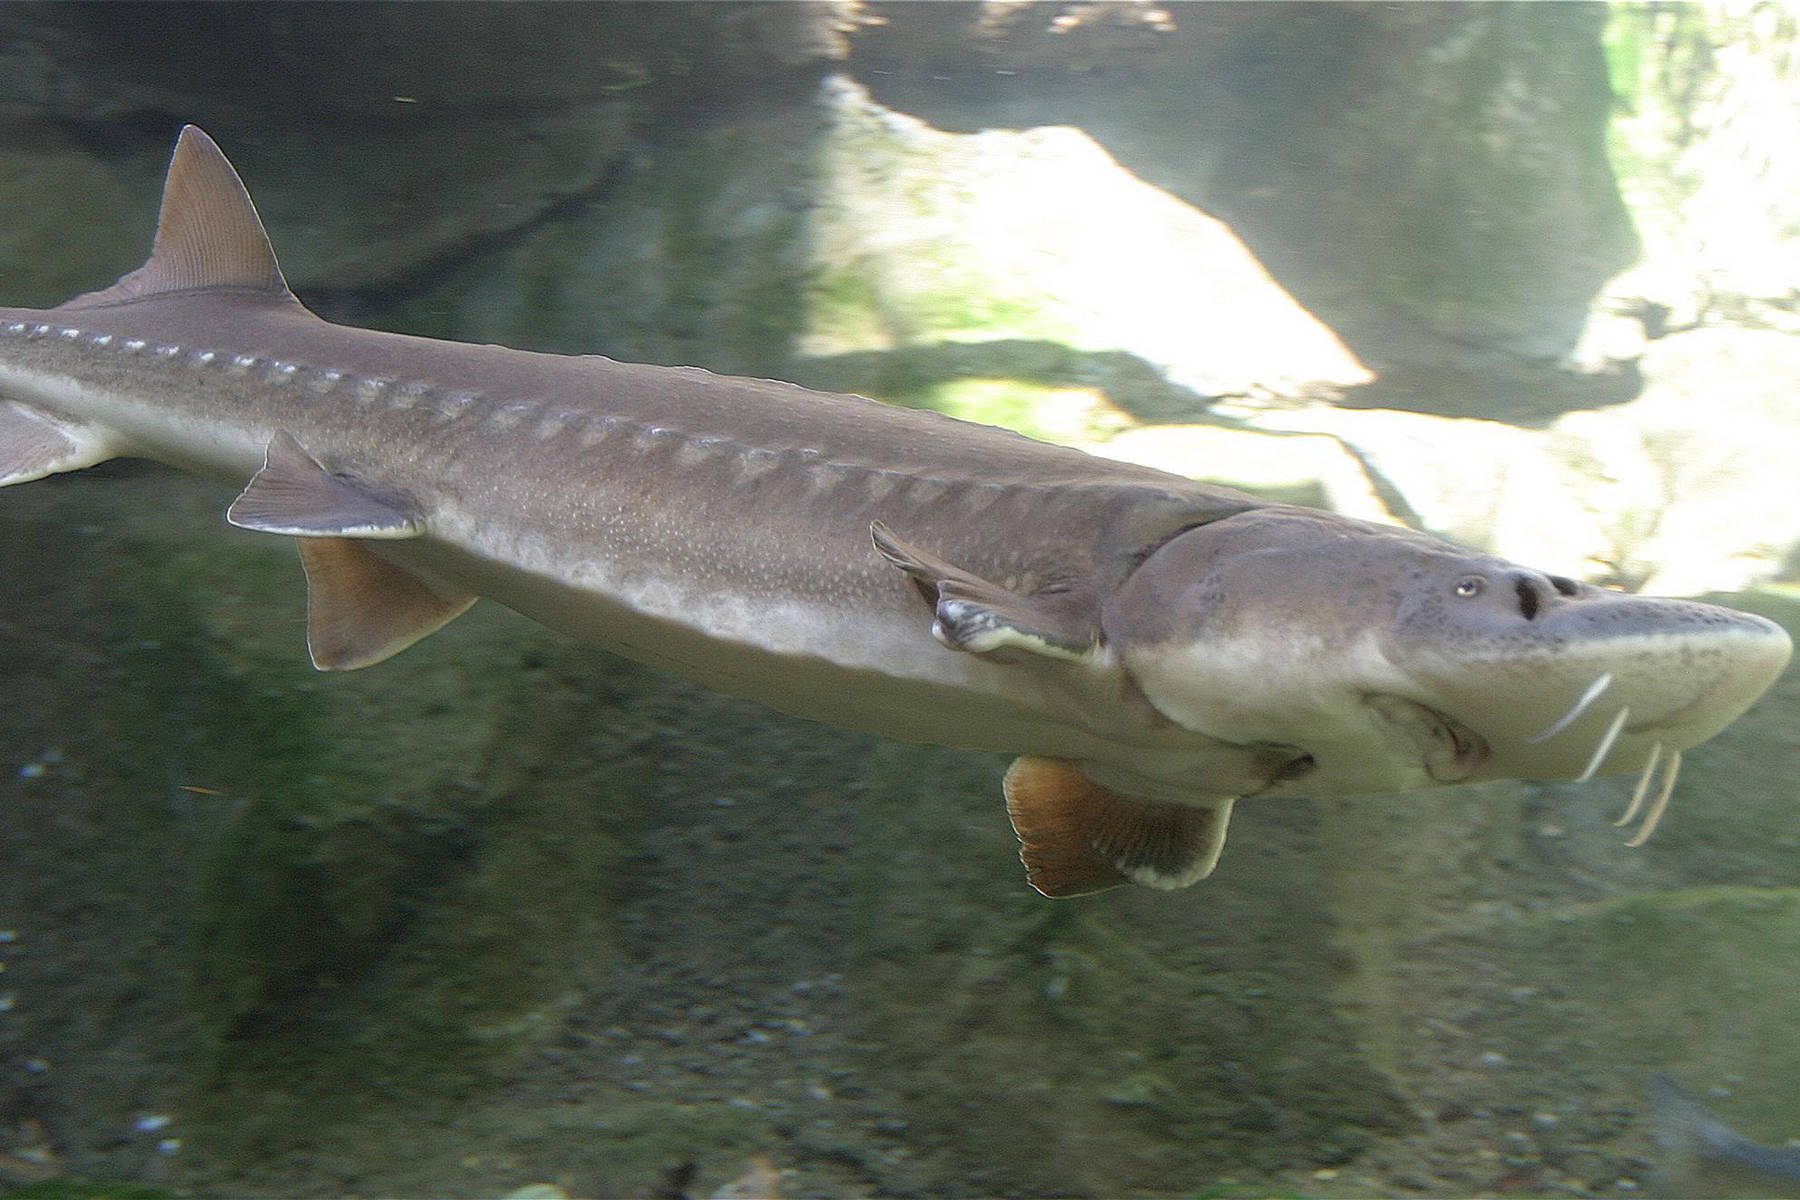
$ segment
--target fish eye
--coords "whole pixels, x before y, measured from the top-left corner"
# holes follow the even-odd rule
[[[1472,598],[1480,595],[1486,590],[1486,580],[1479,576],[1465,576],[1457,581],[1453,589],[1455,595],[1461,598]]]

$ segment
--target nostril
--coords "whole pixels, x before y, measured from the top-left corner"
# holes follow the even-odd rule
[[[1520,614],[1528,621],[1533,620],[1538,616],[1545,599],[1544,592],[1547,583],[1535,576],[1521,574],[1515,577],[1515,588]]]
[[[1547,606],[1555,602],[1558,597],[1571,597],[1578,593],[1579,585],[1567,578],[1543,575],[1533,571],[1519,570],[1512,574],[1514,589],[1520,614],[1527,621],[1536,619]]]
[[[1283,764],[1272,782],[1288,781],[1301,778],[1311,773],[1316,767],[1316,760],[1311,753],[1303,753]]]

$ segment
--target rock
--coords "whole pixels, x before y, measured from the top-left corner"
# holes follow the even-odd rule
[[[1360,519],[1391,522],[1396,519],[1377,491],[1359,458],[1345,442],[1327,434],[1274,432],[1203,425],[1177,426],[1139,426],[1106,440],[1083,444],[1090,452],[1230,486],[1283,502],[1326,508]]]
[[[1644,265],[1607,287],[1607,306],[1634,314],[1654,337],[1718,318],[1800,333],[1794,309],[1795,279],[1800,277],[1800,164],[1773,149],[1800,121],[1800,22],[1787,6],[1734,2],[1657,12],[1623,5],[1609,10],[1606,45],[1621,109],[1611,137],[1623,194],[1646,241]]]
[[[1800,445],[1800,420],[1791,401],[1791,380],[1800,379],[1800,339],[1768,330],[1700,329],[1650,342],[1640,365],[1647,388],[1631,403],[1566,414],[1543,429],[1406,412],[1242,401],[1214,405],[1214,419],[1237,421],[1237,430],[1134,429],[1091,444],[1099,451],[1258,491],[1281,479],[1257,461],[1296,462],[1294,435],[1336,440],[1346,457],[1308,450],[1321,484],[1310,501],[1370,519],[1397,520],[1538,568],[1661,594],[1692,595],[1800,578],[1800,508],[1795,505],[1793,446]]]
[[[539,115],[584,107],[627,94],[665,110],[710,95],[782,91],[784,75],[844,56],[844,35],[858,23],[853,5],[831,1],[747,6],[692,4],[576,5],[474,5],[435,12],[377,5],[335,11],[277,7],[230,12],[199,4],[180,4],[157,19],[52,7],[8,11],[0,21],[22,70],[0,80],[0,99],[49,108],[65,119],[113,123],[150,111],[187,115],[196,107],[236,106],[245,122],[318,125],[345,121],[365,132],[370,112],[396,112],[395,105],[457,116]]]
[[[950,134],[873,102],[861,87],[841,79],[827,86],[828,130],[822,147],[818,205],[810,223],[814,277],[808,320],[796,343],[800,357],[818,357],[920,344],[1016,339],[1055,342],[1083,351],[1124,350],[1161,369],[1167,378],[1203,397],[1348,387],[1370,377],[1334,336],[1275,283],[1225,225],[1132,176],[1083,131],[1060,127]]]
[[[1542,988],[1542,1001],[1496,1024],[1495,1033],[1524,1080],[1560,1076],[1557,1063],[1587,1053],[1582,1040],[1605,1029],[1613,1050],[1603,1068],[1605,1083],[1639,1104],[1650,1073],[1668,1071],[1698,1091],[1729,1083],[1724,1098],[1713,1093],[1723,1113],[1758,1139],[1779,1143],[1800,1128],[1800,1106],[1786,1082],[1800,1062],[1788,1033],[1800,1019],[1800,1000],[1788,982],[1790,965],[1800,953],[1800,889],[1720,887],[1682,890],[1577,905],[1495,931],[1506,956],[1507,985]],[[1640,1122],[1632,1141],[1647,1141],[1647,1122]]]
[[[399,299],[386,318],[418,332],[439,336],[469,336],[527,348],[606,353],[628,360],[697,365],[739,374],[778,375],[789,361],[789,341],[804,319],[805,229],[821,113],[804,106],[734,113],[638,155],[605,196],[542,220],[528,233],[463,261]]]
[[[1361,465],[1393,518],[1471,546],[1547,570],[1590,578],[1608,559],[1611,549],[1597,524],[1561,480],[1539,434],[1496,422],[1384,410],[1344,410],[1321,405],[1290,407],[1244,405],[1229,409],[1253,428],[1290,433],[1326,434],[1337,439]]]
[[[1648,383],[1643,395],[1628,404],[1598,411],[1566,414],[1547,435],[1562,476],[1592,521],[1604,528],[1617,578],[1646,591],[1673,594],[1739,590],[1769,580],[1800,578],[1800,485],[1796,485],[1794,448],[1800,445],[1800,415],[1793,404],[1793,381],[1800,378],[1800,337],[1758,330],[1700,329],[1651,343],[1641,364]]]
[[[1224,226],[1131,176],[1084,134],[1069,128],[948,134],[871,102],[861,88],[842,80],[827,86],[811,110],[750,112],[679,138],[639,163],[609,201],[548,222],[518,243],[457,272],[413,302],[449,326],[476,321],[518,344],[605,348],[621,356],[764,373],[978,415],[950,393],[975,381],[1094,382],[1158,419],[1196,415],[1212,395],[1302,392],[1351,386],[1369,377],[1333,336],[1274,283]]]
[[[1222,1170],[1271,1172],[1350,1157],[1380,1135],[1412,1125],[1387,1084],[1347,1042],[1350,1031],[1326,999],[1334,954],[1319,898],[1324,881],[1312,844],[1312,805],[1245,803],[1235,812],[1231,852],[1205,887],[1172,894],[1124,888],[1074,905],[1050,904],[1021,887],[1015,839],[993,805],[996,770],[984,757],[882,742],[870,762],[860,812],[872,835],[858,840],[848,869],[855,888],[853,963],[845,978],[874,1080],[908,1124],[927,1194],[955,1190],[955,1180],[982,1194],[1119,1194],[1158,1190],[1170,1179],[1209,1177]]]
[[[905,4],[875,4],[885,23],[854,38],[848,65],[881,102],[947,130],[1068,125],[1085,130],[1131,173],[1228,224],[1271,275],[1382,378],[1371,402],[1474,414],[1495,399],[1514,404],[1572,382],[1545,368],[1575,346],[1591,297],[1636,254],[1635,238],[1611,177],[1604,144],[1609,94],[1599,38],[1606,11],[1581,7],[1449,6],[1019,5],[970,7],[959,18]]]
[[[468,6],[440,11],[378,6],[335,12],[273,7],[225,15],[199,4],[168,9],[153,25],[78,8],[0,11],[0,31],[10,34],[0,67],[0,106],[87,132],[85,151],[116,163],[152,196],[177,128],[200,123],[227,150],[261,205],[291,283],[308,293],[386,287],[536,221],[557,205],[594,190],[649,127],[710,96],[804,95],[825,63],[843,54],[843,31],[856,23],[845,5],[826,3],[755,6]],[[141,261],[141,247],[110,270],[113,277]]]

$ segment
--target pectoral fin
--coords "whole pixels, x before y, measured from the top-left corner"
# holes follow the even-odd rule
[[[278,431],[266,446],[264,464],[227,511],[227,519],[234,525],[264,532],[301,537],[404,538],[421,534],[423,522],[393,501],[372,495],[370,491],[331,473],[305,451],[290,433]]]
[[[29,482],[52,474],[82,469],[114,456],[104,438],[85,428],[47,416],[33,409],[16,403],[0,401],[0,486]]]
[[[269,441],[263,466],[227,512],[227,519],[239,527],[297,537],[308,582],[308,646],[313,663],[320,670],[350,670],[380,662],[443,627],[475,603],[475,596],[433,583],[375,554],[365,541],[411,538],[423,533],[423,522],[403,506],[329,472],[283,430]]]
[[[1073,761],[1036,757],[1017,758],[1006,774],[1004,786],[1009,816],[1021,843],[1021,854],[1031,886],[1048,897],[1065,897],[1100,891],[1129,882],[1164,890],[1186,888],[1211,873],[1223,847],[1232,802],[1228,798],[1205,807],[1153,804],[1125,799],[1088,780]]]
[[[912,578],[934,613],[933,635],[943,646],[972,653],[987,653],[1010,648],[1071,661],[1085,661],[1097,652],[1099,641],[1097,607],[1090,592],[1074,588],[1025,595],[983,579],[899,539],[884,523],[872,522],[870,532],[877,551]]]

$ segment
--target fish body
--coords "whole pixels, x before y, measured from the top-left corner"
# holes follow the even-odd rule
[[[1764,1146],[1730,1128],[1702,1103],[1661,1073],[1652,1078],[1650,1090],[1652,1132],[1657,1149],[1657,1170],[1647,1195],[1693,1200],[1712,1197],[1800,1198],[1800,1146]]]
[[[1018,753],[1006,791],[1033,884],[1048,894],[1075,894],[1126,881],[1182,887],[1212,870],[1237,796],[1391,791],[1498,776],[1554,777],[1638,767],[1716,734],[1770,684],[1792,650],[1784,632],[1759,618],[1693,602],[1634,598],[1543,575],[1418,534],[1285,505],[949,418],[767,380],[405,336],[324,322],[290,294],[247,193],[216,145],[191,126],[178,142],[150,261],[112,287],[50,310],[0,309],[0,487],[124,455],[150,458],[245,489],[226,514],[236,525],[296,538],[309,581],[309,650],[321,669],[369,666],[427,635],[485,596],[575,637],[791,713],[906,739]]]

